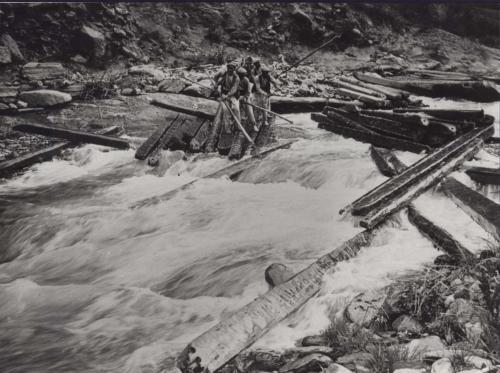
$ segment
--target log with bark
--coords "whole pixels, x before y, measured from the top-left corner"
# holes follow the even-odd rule
[[[201,98],[179,94],[174,94],[165,93],[161,94],[157,94],[151,99],[150,104],[177,112],[209,119],[213,119],[216,113],[218,107],[218,103],[217,101]]]
[[[480,128],[473,130],[468,133],[463,135],[445,146],[436,150],[416,163],[400,174],[388,180],[356,200],[348,206],[340,211],[342,212],[349,210],[355,215],[365,215],[382,205],[386,204],[397,195],[402,193],[425,176],[433,171],[448,160],[454,158],[463,153],[463,150],[471,147],[474,143],[476,139],[484,139],[490,137],[495,129],[491,126],[486,128]]]
[[[466,120],[473,121],[477,121],[483,119],[484,115],[484,110],[480,109],[447,109],[425,108],[398,108],[392,110],[396,113],[422,113],[430,115],[439,118],[456,121],[462,121]]]
[[[460,148],[453,156],[445,159],[435,168],[431,172],[427,173],[421,177],[414,183],[406,188],[402,189],[398,194],[394,194],[391,198],[386,200],[375,208],[367,213],[360,222],[361,226],[367,229],[372,229],[383,221],[389,216],[395,212],[409,205],[411,201],[436,184],[461,165],[466,161],[471,159],[475,153],[477,153],[483,144],[482,140],[476,138],[469,146]]]
[[[318,127],[358,141],[372,144],[376,146],[391,148],[418,153],[431,150],[427,145],[417,143],[379,134],[337,113],[330,111],[328,116],[321,114],[313,113],[311,116],[312,119],[319,123]]]
[[[65,139],[72,142],[79,143],[90,143],[122,149],[128,149],[130,146],[128,141],[114,137],[106,136],[82,131],[72,130],[62,128],[31,124],[18,124],[12,127],[13,129],[19,131],[47,136]]]
[[[475,167],[471,167],[466,170],[467,175],[473,180],[479,183],[484,184],[496,185],[500,185],[500,168]]]
[[[175,122],[179,120],[179,114],[173,120],[167,121],[164,125],[159,127],[158,129],[154,131],[152,135],[144,141],[136,151],[135,158],[139,160],[144,160],[148,158],[148,157],[154,150],[157,146],[161,138],[164,134]]]
[[[449,196],[455,204],[463,210],[479,225],[494,237],[500,243],[500,205],[494,202],[480,193],[471,189],[459,181],[452,177],[450,177],[441,184],[441,188],[447,196]]]
[[[59,154],[62,150],[79,145],[80,144],[74,142],[64,141],[65,142],[60,142],[43,149],[37,151],[31,152],[14,159],[0,162],[0,177],[7,177],[19,170],[37,163],[50,160],[55,156]],[[120,132],[120,128],[116,126],[113,126],[96,132],[99,134],[104,135],[112,135]]]
[[[162,149],[167,149],[171,147],[171,143],[176,140],[172,136],[181,128],[182,128],[188,119],[184,116],[178,116],[177,120],[172,121],[166,130],[161,136],[155,146],[153,150],[147,159],[148,165],[153,166],[158,166],[160,158]]]
[[[337,263],[352,258],[364,247],[370,244],[374,235],[373,231],[362,231],[331,252],[322,257],[287,281],[275,287],[223,320],[188,344],[178,357],[178,366],[183,373],[214,372],[243,350],[249,346],[266,333],[274,326],[302,306],[320,290],[324,274],[332,269]]]
[[[320,97],[287,97],[271,96],[271,109],[278,113],[295,113],[317,111],[321,111],[325,105],[329,104],[329,99]]]
[[[466,261],[473,257],[473,254],[459,242],[448,232],[443,228],[438,226],[424,216],[414,204],[410,203],[408,206],[408,213],[409,221],[416,226],[421,233],[432,241],[437,248],[447,253],[460,261]],[[386,176],[391,177],[403,172],[407,167],[391,151],[387,149],[371,147],[371,155],[381,173]]]

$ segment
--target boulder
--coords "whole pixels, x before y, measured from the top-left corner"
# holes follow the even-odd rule
[[[86,58],[78,54],[70,58],[71,61],[75,63],[84,64],[85,64],[89,61]]]
[[[323,369],[323,373],[352,373],[352,371],[343,366],[336,363],[332,364],[330,364],[324,371]]]
[[[386,295],[380,291],[367,291],[369,292],[362,293],[358,295],[350,302],[345,311],[345,317],[352,322],[360,326],[370,326],[373,322],[380,314]]]
[[[200,97],[209,98],[211,95],[215,87],[214,86],[214,82],[210,79],[204,79],[200,81],[199,80],[198,84],[192,84],[188,86],[184,89],[182,93],[188,95],[196,97]]]
[[[16,63],[20,63],[24,62],[24,57],[19,48],[16,42],[10,35],[6,34],[5,34],[0,37],[0,44],[8,48],[10,52],[11,56],[12,62]]]
[[[31,62],[24,65],[21,71],[21,76],[31,82],[35,82],[47,80],[60,79],[64,79],[66,74],[66,70],[61,63],[43,63]]]
[[[87,44],[91,49],[89,54],[96,62],[104,58],[106,53],[107,44],[105,36],[99,31],[87,25],[82,25],[81,32],[87,42]]]
[[[185,88],[187,84],[183,81],[184,80],[171,78],[172,79],[165,79],[161,81],[158,85],[158,88],[160,92],[173,93],[180,93]]]
[[[137,65],[139,66],[134,66],[129,69],[129,74],[134,75],[144,75],[152,77],[156,82],[159,82],[167,78],[167,74],[151,65]]]
[[[0,104],[0,112],[8,111],[9,110],[9,106],[7,104],[1,103]]]
[[[401,315],[392,323],[392,327],[395,331],[402,332],[407,332],[415,334],[420,334],[423,330],[423,326],[414,318],[410,316],[406,315]]]
[[[370,364],[373,359],[373,355],[367,352],[356,352],[344,355],[336,359],[336,363],[340,364],[356,372],[370,372],[369,368]]]
[[[491,360],[479,357],[480,356],[468,356],[466,359],[467,363],[473,366],[474,368],[481,369],[489,368],[490,369],[494,368],[494,366],[491,361]]]
[[[400,369],[397,369],[392,372],[395,373],[422,373],[426,372],[426,369],[424,368],[417,369],[409,368],[404,368]]]
[[[272,287],[277,286],[280,284],[285,282],[294,276],[294,272],[286,266],[282,264],[278,263],[274,263],[266,268],[265,273],[265,279],[268,284]]]
[[[12,62],[12,58],[11,53],[8,47],[4,46],[0,46],[0,64],[9,64]]]
[[[311,354],[296,360],[291,361],[287,363],[279,369],[279,373],[293,372],[295,373],[318,372],[322,370],[328,366],[333,362],[332,359],[325,355],[321,354]]]
[[[441,339],[437,336],[429,336],[427,337],[413,340],[406,345],[408,352],[409,356],[414,356],[421,355],[429,351],[437,351],[445,349],[445,345]]]
[[[442,358],[433,363],[431,369],[431,373],[455,373],[455,371],[449,358]]]
[[[29,107],[49,107],[64,104],[69,102],[73,99],[69,94],[62,92],[50,90],[36,90],[34,91],[25,91],[20,94],[20,99],[28,104]]]

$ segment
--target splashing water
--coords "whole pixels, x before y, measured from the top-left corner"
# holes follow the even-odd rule
[[[370,158],[367,145],[318,129],[307,115],[292,115],[291,119],[300,124],[288,128],[302,137],[288,149],[275,152],[241,175],[237,183],[226,178],[202,180],[168,200],[135,209],[129,206],[145,198],[160,195],[230,163],[225,158],[202,155],[185,155],[181,152],[165,152],[159,168],[154,170],[135,160],[132,151],[116,151],[89,145],[71,151],[62,158],[34,166],[23,175],[0,184],[0,213],[2,249],[0,253],[0,325],[3,332],[0,347],[0,365],[2,372],[157,372],[172,369],[175,355],[191,340],[226,316],[265,292],[264,269],[273,262],[280,262],[298,271],[360,231],[352,218],[342,218],[337,211],[384,180]],[[400,213],[381,232],[371,246],[362,250],[358,257],[341,264],[326,279],[322,292],[298,312],[275,328],[258,343],[264,346],[276,348],[291,346],[295,339],[324,329],[340,303],[353,297],[357,292],[386,285],[393,276],[431,261],[438,253]],[[457,216],[457,208],[450,204],[441,214],[465,227],[470,221],[466,215]],[[439,198],[430,193],[423,205],[434,204]],[[471,226],[472,234],[481,229]]]

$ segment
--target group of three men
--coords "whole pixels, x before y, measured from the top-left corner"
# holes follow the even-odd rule
[[[219,100],[221,103],[225,125],[224,127],[234,133],[239,129],[234,123],[237,119],[248,133],[252,133],[256,135],[261,125],[269,125],[269,117],[268,113],[258,107],[270,110],[271,84],[278,86],[277,82],[270,74],[270,69],[266,66],[261,64],[259,60],[253,60],[252,57],[248,57],[239,65],[234,62],[227,63],[226,70],[217,73],[214,79],[216,83],[217,91],[220,86],[220,95]]]

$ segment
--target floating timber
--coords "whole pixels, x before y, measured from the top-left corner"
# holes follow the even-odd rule
[[[422,214],[417,207],[410,203],[408,206],[408,213],[409,221],[416,226],[419,231],[433,242],[437,248],[447,253],[460,261],[466,261],[474,255],[455,239],[451,234],[441,227],[436,225]],[[370,149],[372,158],[383,175],[390,177],[402,172],[407,168],[391,151],[387,149],[371,147]]]
[[[386,95],[382,93],[362,86],[358,84],[354,84],[349,81],[346,81],[342,79],[332,79],[328,80],[321,80],[317,83],[322,83],[334,86],[335,87],[348,89],[352,91],[357,92],[368,95],[377,97],[382,99],[386,99]]]
[[[340,212],[351,210],[354,215],[363,215],[367,214],[390,201],[416,183],[422,178],[436,169],[439,169],[443,164],[447,164],[449,159],[453,159],[463,153],[463,150],[474,146],[476,139],[484,139],[492,135],[494,130],[492,126],[485,128],[479,128],[471,131],[465,134],[441,148],[436,150],[396,176],[388,180],[356,200]]]
[[[425,145],[389,136],[379,134],[337,113],[332,111],[328,112],[330,116],[315,113],[311,114],[311,118],[315,121],[319,123],[318,127],[361,142],[368,143],[378,146],[419,153],[423,151],[430,151],[429,147]]]
[[[217,101],[180,94],[168,93],[164,93],[162,94],[156,94],[154,98],[149,102],[153,105],[177,112],[209,119],[214,119],[218,107],[218,103]]]
[[[422,126],[406,125],[403,123],[395,121],[391,119],[368,115],[357,112],[353,113],[337,109],[333,109],[333,111],[338,113],[351,120],[361,124],[365,127],[382,134],[415,142],[421,142],[426,134],[426,128]]]
[[[243,350],[249,346],[266,333],[274,326],[302,306],[320,290],[324,274],[338,263],[353,257],[364,247],[370,244],[375,233],[369,231],[362,231],[331,252],[322,257],[287,281],[280,284],[223,320],[188,344],[178,357],[178,366],[183,373],[206,372],[214,372]]]
[[[187,118],[183,116],[181,117],[177,116],[170,124],[164,133],[163,133],[153,149],[152,153],[150,155],[147,159],[148,165],[155,166],[159,164],[160,157],[162,149],[166,149],[169,148],[174,139],[173,136],[180,128],[182,128],[187,120]]]
[[[21,169],[37,163],[50,160],[57,155],[63,150],[72,147],[79,145],[76,143],[66,141],[64,142],[60,142],[43,149],[25,154],[15,159],[0,162],[0,177],[6,177]],[[120,128],[115,126],[98,131],[98,134],[109,135],[119,132]]]
[[[353,77],[340,76],[340,80],[354,85],[368,89],[372,91],[377,92],[392,100],[397,101],[406,100],[409,96],[408,92],[393,88],[385,87],[379,85],[363,82]]]
[[[466,120],[473,121],[478,121],[484,118],[484,110],[480,109],[446,109],[424,108],[396,108],[398,109],[393,109],[394,113],[422,113],[430,115],[439,118],[455,121],[462,121]]]
[[[218,178],[223,176],[227,176],[231,179],[236,179],[241,172],[256,164],[261,160],[270,154],[278,150],[290,147],[296,140],[292,140],[272,147],[268,149],[264,150],[259,153],[233,163],[217,171],[202,177],[193,180],[160,196],[146,199],[138,202],[132,206],[132,208],[141,207],[155,204],[163,200],[167,200],[178,192],[187,189],[195,183],[202,179],[211,178]]]
[[[418,80],[414,79],[389,79],[374,73],[357,73],[355,75],[357,79],[366,82],[406,90],[425,95],[443,97],[457,97],[471,99],[477,101],[490,102],[500,99],[500,93],[492,83],[479,80],[458,81],[456,80],[428,80],[422,79]]]
[[[316,97],[287,97],[271,96],[271,109],[278,113],[296,113],[317,111],[321,111],[325,105],[328,105],[330,100],[328,98]]]
[[[389,101],[384,98],[381,98],[377,96],[374,96],[359,92],[344,88],[340,88],[336,91],[341,95],[353,99],[360,101],[368,105],[374,107],[383,108],[389,106]]]
[[[500,205],[494,202],[480,193],[469,188],[459,181],[452,177],[450,177],[442,183],[441,187],[445,194],[451,198],[455,204],[467,213],[479,225],[494,237],[500,243]]]
[[[137,150],[135,154],[135,158],[139,160],[145,160],[153,151],[157,146],[160,140],[163,135],[169,128],[169,127],[179,119],[179,114],[173,120],[168,122],[161,126],[155,131],[153,133]]]
[[[500,185],[500,168],[473,167],[471,167],[466,170],[467,175],[473,180],[479,183],[484,184],[496,185]]]
[[[77,143],[90,143],[122,149],[128,149],[130,145],[126,140],[113,137],[90,133],[88,132],[46,126],[42,125],[26,124],[18,124],[13,127],[14,130],[30,133],[53,137],[62,138]]]
[[[471,159],[474,154],[478,152],[483,143],[482,139],[476,139],[467,147],[462,147],[452,157],[445,160],[437,167],[430,172],[423,175],[413,184],[398,194],[387,200],[382,204],[367,213],[367,215],[360,221],[360,225],[367,229],[372,229],[386,219],[390,215],[399,210],[409,205],[411,201],[436,184],[466,161]]]

